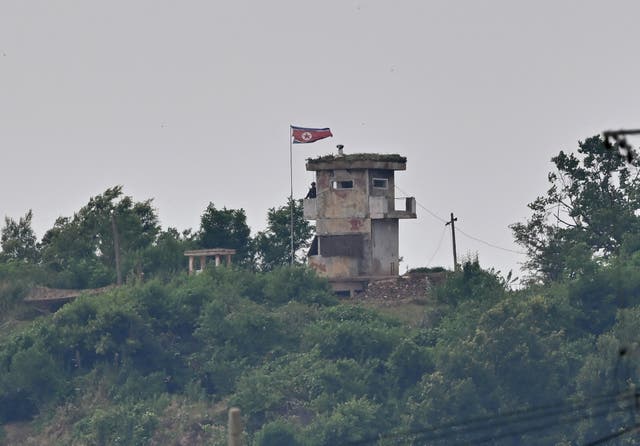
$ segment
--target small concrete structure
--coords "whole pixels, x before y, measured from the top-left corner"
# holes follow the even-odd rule
[[[207,257],[215,257],[215,266],[219,266],[222,262],[222,257],[226,257],[226,264],[231,266],[231,256],[236,254],[236,250],[224,248],[214,248],[210,249],[193,250],[185,251],[184,255],[189,258],[189,276],[197,272],[204,270]],[[199,264],[200,268],[199,270],[194,270],[195,258],[199,258],[200,260]]]
[[[304,200],[304,218],[316,221],[316,234],[308,254],[308,262],[319,274],[327,277],[331,283],[334,291],[351,295],[356,291],[362,290],[370,280],[377,280],[399,276],[399,219],[416,219],[416,202],[414,197],[402,197],[404,209],[396,209],[394,171],[406,169],[406,158],[396,154],[361,153],[355,154],[330,155],[307,160],[306,170],[316,172],[316,198]]]

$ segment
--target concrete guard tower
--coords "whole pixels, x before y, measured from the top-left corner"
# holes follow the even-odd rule
[[[394,176],[395,170],[406,170],[406,158],[396,154],[384,154],[364,153],[344,155],[330,155],[307,160],[306,170],[316,172],[316,198],[304,199],[304,218],[316,221],[316,234],[308,254],[308,262],[319,274],[328,277],[334,290],[340,294],[352,294],[365,288],[369,281],[396,277],[399,273],[399,219],[416,218],[416,203],[413,197],[404,197],[404,209],[396,209],[395,185]]]

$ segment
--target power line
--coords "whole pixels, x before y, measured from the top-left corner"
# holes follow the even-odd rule
[[[594,446],[606,443],[609,441],[627,434],[636,431],[640,430],[640,424],[635,424],[624,429],[620,431],[601,438],[585,444],[584,446]]]
[[[488,435],[484,437],[472,439],[472,444],[480,444],[494,441],[500,439],[546,430],[555,426],[568,423],[576,423],[580,421],[626,411],[631,407],[633,407],[633,403],[629,405],[612,410],[609,408],[591,414],[579,415],[567,418],[556,418],[551,421],[517,430],[514,430],[501,433],[497,435]],[[468,441],[451,444],[450,446],[461,446],[470,444]]]
[[[461,230],[458,225],[457,230],[461,233],[468,238],[484,244],[492,248],[504,251],[521,255],[527,255],[527,253],[525,252],[502,247],[491,243],[469,234]],[[446,220],[427,208],[416,200],[416,204],[422,209],[441,222],[446,224],[450,220]],[[402,193],[406,195],[410,195],[408,193],[396,185],[395,187]]]
[[[416,200],[416,202],[422,209],[426,211],[435,218],[445,224],[448,220],[442,218],[424,206]],[[399,190],[402,193],[406,195],[410,195],[399,187],[400,186],[395,185],[395,188]]]
[[[608,400],[594,405],[585,404],[570,408],[545,411],[538,413],[525,414],[524,416],[507,417],[506,421],[498,419],[475,429],[469,429],[468,432],[462,431],[461,433],[469,434],[475,431],[485,430],[489,428],[494,428],[496,429],[505,428],[525,422],[531,422],[546,419],[550,417],[554,417],[553,421],[545,421],[544,423],[509,431],[473,439],[473,444],[479,444],[494,440],[541,430],[547,429],[556,425],[573,421],[579,421],[597,416],[604,415],[612,413],[625,411],[631,407],[633,403],[627,405],[612,411],[610,407],[590,415],[575,415],[569,418],[560,418],[560,416],[608,405],[615,401]],[[459,444],[461,445],[469,443],[464,442]],[[442,438],[447,438],[443,434]],[[435,438],[425,438],[431,440]],[[453,434],[459,434],[458,431]]]
[[[471,239],[477,241],[486,245],[493,248],[513,253],[524,255],[528,254],[524,252],[498,246],[473,236],[460,229],[459,225],[457,229],[461,234],[462,234]]]
[[[382,435],[360,442],[346,443],[350,445],[358,445],[373,444],[380,440],[411,441],[411,445],[426,445],[439,444],[434,442],[441,442],[446,441],[447,446],[465,446],[471,444],[481,444],[498,440],[546,430],[562,424],[575,423],[585,420],[627,411],[635,405],[631,403],[617,408],[610,407],[587,414],[580,414],[569,417],[563,416],[579,410],[591,409],[589,407],[566,411],[566,414],[560,413],[551,413],[500,422],[498,421],[478,426],[461,426],[457,429],[438,433],[412,431],[402,432],[391,435]],[[515,425],[541,420],[545,422],[500,432],[501,429],[509,428]],[[489,429],[495,429],[499,433],[493,433],[482,436],[476,436]],[[605,437],[607,441],[623,434],[618,435]],[[600,439],[600,443],[592,444],[601,444],[606,440]],[[465,436],[465,440],[460,440],[460,436]],[[587,446],[593,446],[590,442]],[[457,441],[455,444],[450,441]]]
[[[478,417],[456,422],[448,423],[423,429],[400,432],[379,434],[376,437],[348,443],[350,445],[359,445],[372,444],[381,439],[413,439],[430,441],[437,440],[442,440],[452,436],[464,434],[468,435],[492,428],[498,429],[519,423],[541,420],[553,416],[557,418],[563,415],[604,406],[637,398],[637,393],[625,392],[598,396],[577,401],[567,401],[541,406],[535,408],[504,413],[497,415]],[[521,431],[510,432],[507,436],[524,434],[531,430],[541,430],[562,422],[568,422],[572,419],[557,419],[553,422],[531,427]],[[606,414],[628,410],[635,404],[633,403],[614,410],[609,407],[601,414]],[[474,439],[472,443],[491,441],[497,437],[493,435],[486,439],[480,438]],[[600,411],[596,414],[578,416],[576,421],[600,415]]]
[[[437,254],[442,244],[446,231],[446,226],[443,226],[442,232],[438,243],[435,251],[427,263],[428,268]]]

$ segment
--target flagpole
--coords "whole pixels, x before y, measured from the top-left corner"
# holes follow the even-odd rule
[[[290,225],[291,239],[290,243],[291,251],[291,258],[290,263],[293,267],[294,255],[294,226],[293,203],[293,187],[292,150],[292,129],[290,125],[289,143],[290,141]]]
[[[290,132],[289,136],[290,146],[290,216],[291,242],[291,257],[290,262],[293,267],[295,255],[294,242],[294,212],[293,189],[293,171],[292,150],[292,146],[294,139],[296,143],[312,143],[318,140],[333,136],[329,128],[307,128],[297,127],[290,125]]]

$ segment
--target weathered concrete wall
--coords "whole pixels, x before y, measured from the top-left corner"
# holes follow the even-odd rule
[[[368,216],[368,182],[364,171],[321,171],[317,173],[317,207],[318,215],[324,218],[364,218]],[[353,189],[334,189],[331,182],[338,181],[345,181],[348,180],[353,181]]]
[[[374,220],[372,223],[372,254],[371,275],[397,275],[399,267],[398,253],[399,251],[398,220],[390,219],[392,220]]]
[[[319,275],[325,276],[331,278],[340,278],[357,277],[359,275],[358,258],[342,257],[332,257],[310,256],[308,259],[309,265],[317,271]]]
[[[316,233],[319,235],[337,234],[358,233],[371,233],[371,220],[364,218],[334,218],[332,219],[318,219],[316,223]]]
[[[359,261],[358,266],[360,273],[360,275],[367,276],[373,275],[372,268],[372,264],[373,254],[371,238],[371,233],[370,230],[367,234],[363,234],[363,254]],[[369,219],[369,225],[371,222]]]
[[[313,220],[317,219],[317,199],[303,199],[303,217],[308,220]]]
[[[383,196],[370,196],[369,200],[370,218],[374,219],[378,219],[383,218],[387,214],[389,207],[389,201],[387,197]]]

